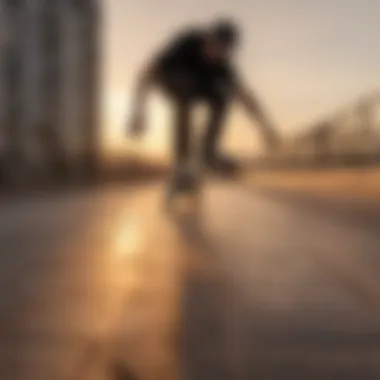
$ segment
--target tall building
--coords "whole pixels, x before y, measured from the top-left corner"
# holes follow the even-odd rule
[[[0,57],[0,128],[7,169],[12,174],[29,172],[37,168],[40,172],[56,174],[86,172],[96,166],[98,158],[98,136],[99,50],[100,7],[97,0],[0,0],[1,4],[0,13],[3,38]]]

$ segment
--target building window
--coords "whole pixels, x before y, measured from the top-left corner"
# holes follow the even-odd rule
[[[25,2],[25,0],[6,0],[5,3],[5,7],[8,8],[18,8],[24,4]]]
[[[88,6],[89,0],[71,0],[71,4],[76,8],[80,10],[84,10]]]

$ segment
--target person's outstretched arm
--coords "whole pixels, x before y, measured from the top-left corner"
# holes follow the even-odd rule
[[[254,92],[247,89],[241,81],[235,80],[235,92],[237,99],[257,122],[261,132],[268,146],[272,148],[276,148],[279,142],[279,139],[276,130],[273,125],[271,121]]]
[[[148,96],[156,80],[157,76],[157,71],[155,62],[154,62],[147,65],[141,72],[138,78],[136,85],[132,107],[132,119],[128,126],[128,130],[131,134],[136,135],[140,135],[145,131],[146,127],[145,119],[146,107]]]

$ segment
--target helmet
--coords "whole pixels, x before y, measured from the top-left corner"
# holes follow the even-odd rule
[[[224,19],[216,22],[213,28],[213,33],[218,40],[224,45],[229,46],[233,46],[238,43],[239,37],[240,32],[238,27],[233,21]]]

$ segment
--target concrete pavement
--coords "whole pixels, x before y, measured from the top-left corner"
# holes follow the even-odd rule
[[[204,207],[198,219],[184,215],[168,217],[162,213],[160,185],[145,187],[117,187],[3,204],[0,223],[0,378],[16,380],[95,379],[113,380],[146,379],[380,379],[380,279],[378,275],[380,244],[373,215],[362,210],[356,225],[354,215],[348,222],[344,212],[350,205],[335,210],[304,207],[304,203],[261,194],[232,184],[209,185],[204,193]],[[366,228],[366,214],[371,220],[371,228]]]

